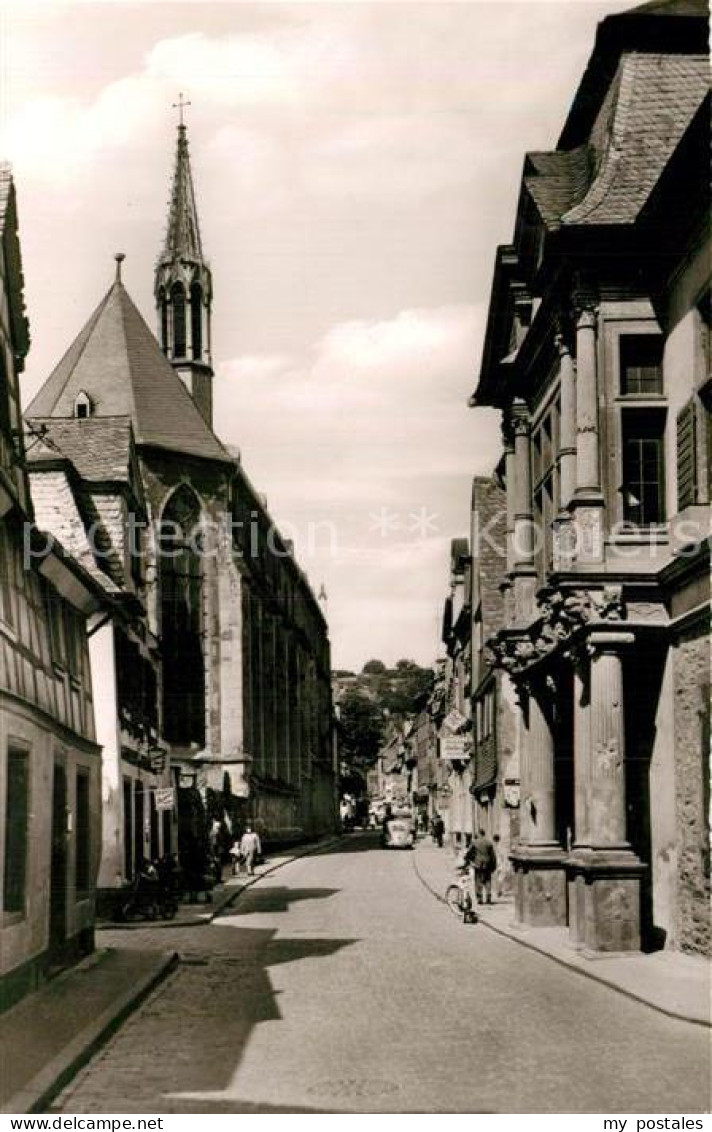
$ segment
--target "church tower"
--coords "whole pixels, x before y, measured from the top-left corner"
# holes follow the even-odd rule
[[[157,306],[159,342],[164,353],[188,389],[206,423],[212,427],[212,394],[213,372],[211,361],[211,329],[212,279],[210,269],[203,255],[189,154],[186,127],[183,120],[183,109],[187,104],[181,95],[178,103],[179,119],[175,165],[165,241],[155,271],[155,297]]]

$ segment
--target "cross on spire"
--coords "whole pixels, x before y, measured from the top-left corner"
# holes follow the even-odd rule
[[[177,108],[179,111],[179,127],[184,127],[184,119],[183,114],[184,108],[192,105],[190,101],[185,99],[182,92],[180,92],[178,98],[178,102],[172,104],[173,108]]]

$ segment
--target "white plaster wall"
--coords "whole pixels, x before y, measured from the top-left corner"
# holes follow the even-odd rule
[[[100,887],[114,887],[118,876],[123,876],[123,797],[121,767],[121,754],[116,677],[114,631],[113,621],[109,621],[88,638],[94,710],[98,743],[102,746],[101,808],[102,812],[101,857],[98,882]]]
[[[26,714],[0,698],[0,814],[6,813],[7,755],[8,742],[14,741],[28,749],[30,762],[29,789],[29,817],[25,915],[3,913],[0,934],[0,973],[4,974],[43,953],[47,949],[49,930],[49,896],[51,841],[52,781],[54,736],[41,728]],[[0,837],[0,887],[4,882],[4,837]]]
[[[31,712],[0,699],[0,813],[5,814],[7,773],[6,768],[8,743],[14,741],[28,749],[30,770],[29,781],[28,840],[25,914],[4,914],[0,930],[0,973],[4,974],[40,955],[46,950],[49,940],[49,919],[53,773],[55,761],[64,763],[67,777],[67,804],[66,935],[69,940],[81,930],[92,926],[94,917],[94,889],[99,860],[101,836],[100,809],[100,761],[97,753],[87,750],[79,750],[61,741],[32,716]],[[90,897],[76,901],[76,774],[78,766],[88,771],[90,780],[90,842],[91,846]],[[4,838],[0,838],[0,886],[4,877]]]

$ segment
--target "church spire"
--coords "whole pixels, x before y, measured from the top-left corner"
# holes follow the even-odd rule
[[[210,326],[212,299],[212,275],[203,254],[185,122],[183,116],[184,108],[190,104],[181,93],[175,106],[179,111],[176,153],[166,235],[155,273],[155,290],[159,327],[159,339],[163,351],[186,385],[207,423],[212,425],[212,380]]]

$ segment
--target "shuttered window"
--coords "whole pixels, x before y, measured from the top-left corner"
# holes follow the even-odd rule
[[[679,412],[677,418],[677,479],[678,509],[681,510],[696,503],[698,498],[697,453],[697,413],[694,397]]]

